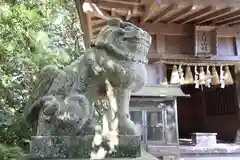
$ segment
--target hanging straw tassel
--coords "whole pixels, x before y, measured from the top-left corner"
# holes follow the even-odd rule
[[[211,85],[211,73],[209,69],[209,66],[207,66],[206,73],[205,78],[206,76],[205,86],[209,88],[211,87],[210,83]]]
[[[194,81],[193,74],[192,74],[190,66],[187,66],[185,70],[185,73],[184,84],[194,84]]]
[[[170,84],[179,84],[180,82],[180,80],[177,67],[178,66],[174,65],[172,71],[171,75]]]
[[[220,80],[221,88],[225,88],[225,80],[223,79],[225,79],[224,75],[223,66],[220,66]]]
[[[195,74],[194,78],[195,88],[199,88],[199,74],[197,70],[197,66],[195,66]]]
[[[184,73],[182,67],[182,65],[179,65],[178,72],[179,72],[180,80],[180,81],[181,86],[184,82]]]
[[[211,85],[219,85],[220,83],[218,74],[214,65],[212,68],[212,74]]]
[[[205,83],[206,77],[204,71],[204,69],[201,65],[200,69],[199,78],[199,83],[200,85],[204,85]]]
[[[230,71],[228,66],[225,66],[224,71],[224,77],[225,79],[224,80],[226,85],[232,85],[233,83],[233,79]]]

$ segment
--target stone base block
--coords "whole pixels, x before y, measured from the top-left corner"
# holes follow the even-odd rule
[[[215,145],[217,144],[217,140],[216,137],[217,133],[193,133],[192,136],[192,140],[193,144],[196,144],[198,146],[208,146]]]
[[[238,129],[235,137],[235,142],[236,144],[240,144],[240,129]]]
[[[88,135],[83,137],[79,136],[75,137],[67,136],[36,136],[32,137],[32,139],[30,149],[30,155],[32,160],[59,159],[75,159],[90,158],[90,154],[92,150],[92,141],[94,136],[92,135]],[[119,136],[119,145],[116,149],[116,153],[106,156],[109,157],[119,158],[126,157],[140,157],[141,155],[141,141],[140,136],[120,135]]]
[[[157,160],[159,159],[155,157],[144,150],[141,150],[141,154],[143,154],[139,157],[133,158],[126,158],[128,157],[122,158],[106,158],[103,160]],[[46,158],[42,159],[44,158],[40,159],[39,158],[37,159],[28,159],[31,160],[89,160],[89,158],[85,158],[71,159],[44,159]]]

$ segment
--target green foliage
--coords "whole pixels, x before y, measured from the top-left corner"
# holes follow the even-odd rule
[[[23,112],[24,108],[29,97],[29,93],[33,83],[36,80],[37,74],[42,67],[48,64],[54,64],[60,67],[62,67],[68,64],[82,53],[83,49],[81,46],[82,37],[76,12],[74,3],[69,1],[45,0],[0,0],[0,78],[0,142],[7,145],[19,146],[25,150],[28,150],[30,131],[24,117]],[[0,146],[0,157],[6,149],[4,146]]]
[[[25,158],[26,156],[23,151],[20,147],[10,147],[5,145],[1,145],[0,143],[0,159],[3,160],[23,160],[27,159]]]

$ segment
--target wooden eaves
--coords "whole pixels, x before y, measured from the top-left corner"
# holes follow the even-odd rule
[[[220,34],[226,33],[225,28],[223,33],[221,27],[230,26],[234,26],[239,31],[238,25],[240,22],[240,0],[85,0],[78,8],[79,13],[83,20],[81,24],[85,35],[84,39],[87,46],[89,45],[91,40],[97,35],[104,25],[106,25],[106,20],[110,17],[117,17],[123,20],[132,22],[142,28],[146,29],[156,24],[159,26],[163,26],[163,28],[168,28],[168,24],[184,25],[209,25],[220,26]],[[178,26],[176,32],[182,28]],[[76,0],[77,2],[82,0]],[[167,34],[166,30],[164,34]],[[79,12],[82,10],[82,13]]]
[[[227,1],[219,0],[85,0],[83,6],[82,4],[84,14],[89,17],[92,29],[93,36],[98,33],[101,27],[104,26],[106,19],[111,16],[115,16],[128,21],[133,21],[139,23],[159,23],[157,22],[184,24],[188,23],[192,24],[215,25],[235,25],[240,23],[240,1],[236,0],[225,0]]]

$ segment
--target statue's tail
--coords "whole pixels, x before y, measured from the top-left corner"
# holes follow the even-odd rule
[[[29,123],[33,123],[34,122],[38,119],[38,115],[41,108],[40,99],[48,93],[49,89],[52,85],[52,83],[59,73],[60,71],[56,66],[50,65],[45,67],[40,71],[40,72],[35,83],[34,84],[30,94],[30,97],[25,108],[25,110],[26,118]]]

